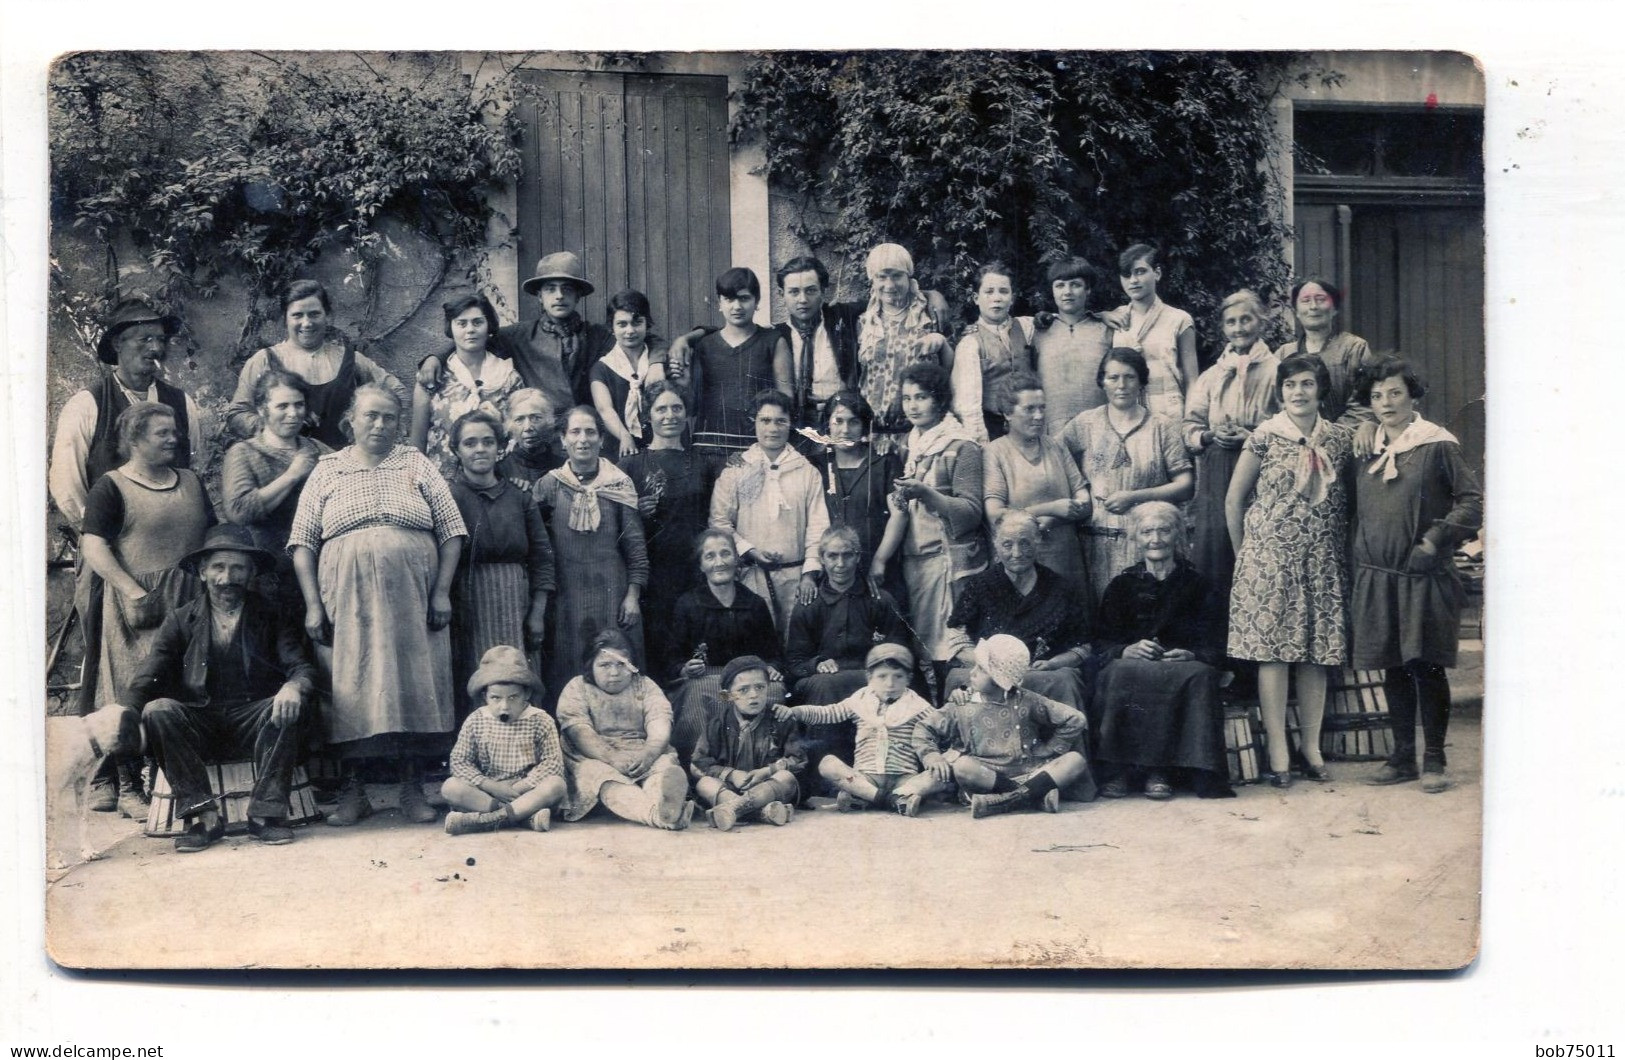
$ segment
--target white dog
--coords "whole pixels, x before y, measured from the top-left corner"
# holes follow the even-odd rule
[[[79,860],[85,862],[99,859],[102,854],[91,845],[89,838],[88,788],[103,759],[109,755],[138,755],[144,751],[144,731],[138,714],[132,708],[110,704],[78,719],[79,725],[66,727],[73,737],[60,742],[52,741],[48,744],[49,761],[48,776],[52,783],[50,807],[70,805],[73,809],[79,843]],[[69,863],[64,856],[65,836],[58,836],[52,846],[51,869],[66,869]]]

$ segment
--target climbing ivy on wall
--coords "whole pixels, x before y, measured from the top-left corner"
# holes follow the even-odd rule
[[[247,285],[252,298],[236,353],[248,353],[280,287],[332,252],[350,263],[344,281],[365,293],[367,339],[382,338],[407,319],[376,320],[377,269],[388,247],[379,225],[391,218],[439,250],[438,278],[424,289],[429,293],[455,268],[474,274],[483,266],[491,211],[484,194],[519,173],[518,132],[511,104],[519,85],[510,76],[466,77],[454,57],[422,55],[291,57],[272,53],[84,53],[67,56],[54,65],[50,81],[51,207],[53,223],[87,235],[109,248],[109,266],[98,290],[86,290],[53,268],[54,298],[76,330],[93,339],[95,320],[124,289],[124,275],[140,272],[142,292],[164,306],[213,295],[227,274]],[[133,247],[140,261],[115,260],[119,247]]]
[[[795,234],[836,259],[858,263],[869,246],[888,239],[910,248],[923,281],[965,305],[977,264],[997,257],[1016,267],[1028,310],[1043,308],[1043,267],[1056,258],[1079,253],[1114,277],[1116,252],[1136,241],[1159,242],[1166,251],[1163,292],[1207,325],[1224,295],[1249,284],[1270,299],[1290,284],[1282,251],[1285,238],[1273,102],[1288,78],[1336,83],[1335,72],[1290,73],[1298,57],[1283,53],[959,52],[766,53],[749,66],[736,93],[735,138],[762,143],[771,180],[800,207]],[[1113,279],[1094,294],[1101,308],[1123,298]]]

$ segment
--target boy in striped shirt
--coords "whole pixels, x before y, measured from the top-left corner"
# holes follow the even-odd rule
[[[866,659],[867,686],[836,705],[777,707],[778,716],[808,724],[854,723],[857,729],[854,761],[851,765],[831,754],[819,761],[818,774],[839,789],[835,807],[843,812],[886,805],[907,817],[917,816],[922,798],[937,786],[931,777],[922,773],[922,764],[914,745],[916,723],[933,712],[931,705],[908,687],[915,662],[909,649],[898,644],[882,643],[871,649]]]

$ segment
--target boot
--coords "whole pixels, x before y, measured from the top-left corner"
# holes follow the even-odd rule
[[[367,798],[364,787],[358,775],[353,773],[346,776],[339,791],[335,809],[326,815],[326,823],[332,826],[341,827],[352,826],[372,814],[372,808]]]
[[[117,808],[123,816],[140,821],[146,821],[150,808],[150,801],[144,790],[142,774],[143,768],[142,759],[136,758],[120,759],[117,766],[118,778]]]
[[[438,816],[437,811],[429,803],[423,792],[421,782],[415,777],[401,781],[398,806],[403,816],[413,823],[425,824],[434,822]]]
[[[782,826],[790,823],[794,815],[794,807],[787,803],[782,801],[773,801],[762,807],[760,814],[762,819],[776,826]]]
[[[1028,792],[1024,787],[1008,792],[981,794],[974,794],[969,798],[973,818],[980,818],[1010,812],[1026,805],[1030,797]]]
[[[509,814],[504,810],[483,812],[474,812],[452,811],[447,814],[444,825],[446,833],[450,835],[461,835],[495,831],[505,826],[511,819]]]
[[[91,781],[88,798],[88,809],[97,812],[114,812],[118,810],[117,787],[117,767],[115,759],[106,756]]]

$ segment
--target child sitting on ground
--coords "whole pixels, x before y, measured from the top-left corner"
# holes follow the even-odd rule
[[[768,712],[770,679],[768,663],[754,654],[732,659],[723,669],[720,683],[729,704],[709,716],[691,762],[697,796],[709,809],[706,814],[715,829],[730,831],[739,820],[755,816],[775,825],[786,825],[793,817],[793,808],[799,796],[798,774],[807,766],[796,723]]]
[[[450,756],[451,775],[442,786],[442,795],[453,809],[444,820],[447,834],[459,835],[527,824],[535,831],[549,831],[552,808],[567,796],[559,732],[551,717],[530,703],[533,694],[539,697],[543,687],[517,648],[501,645],[488,649],[466,687],[471,701],[484,701],[465,721]]]
[[[915,745],[928,775],[941,784],[956,783],[977,818],[1035,806],[1053,814],[1059,811],[1060,790],[1079,783],[1087,799],[1094,798],[1094,786],[1087,761],[1077,749],[1084,737],[1087,721],[1079,710],[1020,688],[1030,666],[1030,652],[1021,639],[999,633],[976,644],[968,689],[954,694],[942,710],[929,713],[915,728]]]
[[[931,705],[908,687],[915,663],[911,652],[900,644],[882,643],[871,649],[866,657],[867,686],[839,703],[828,705],[779,706],[774,709],[780,720],[795,720],[805,724],[856,723],[856,748],[852,765],[831,754],[818,763],[819,774],[839,789],[835,807],[843,812],[879,805],[889,806],[906,817],[917,816],[923,795],[941,786],[925,772],[913,741],[917,722],[935,712]]]

